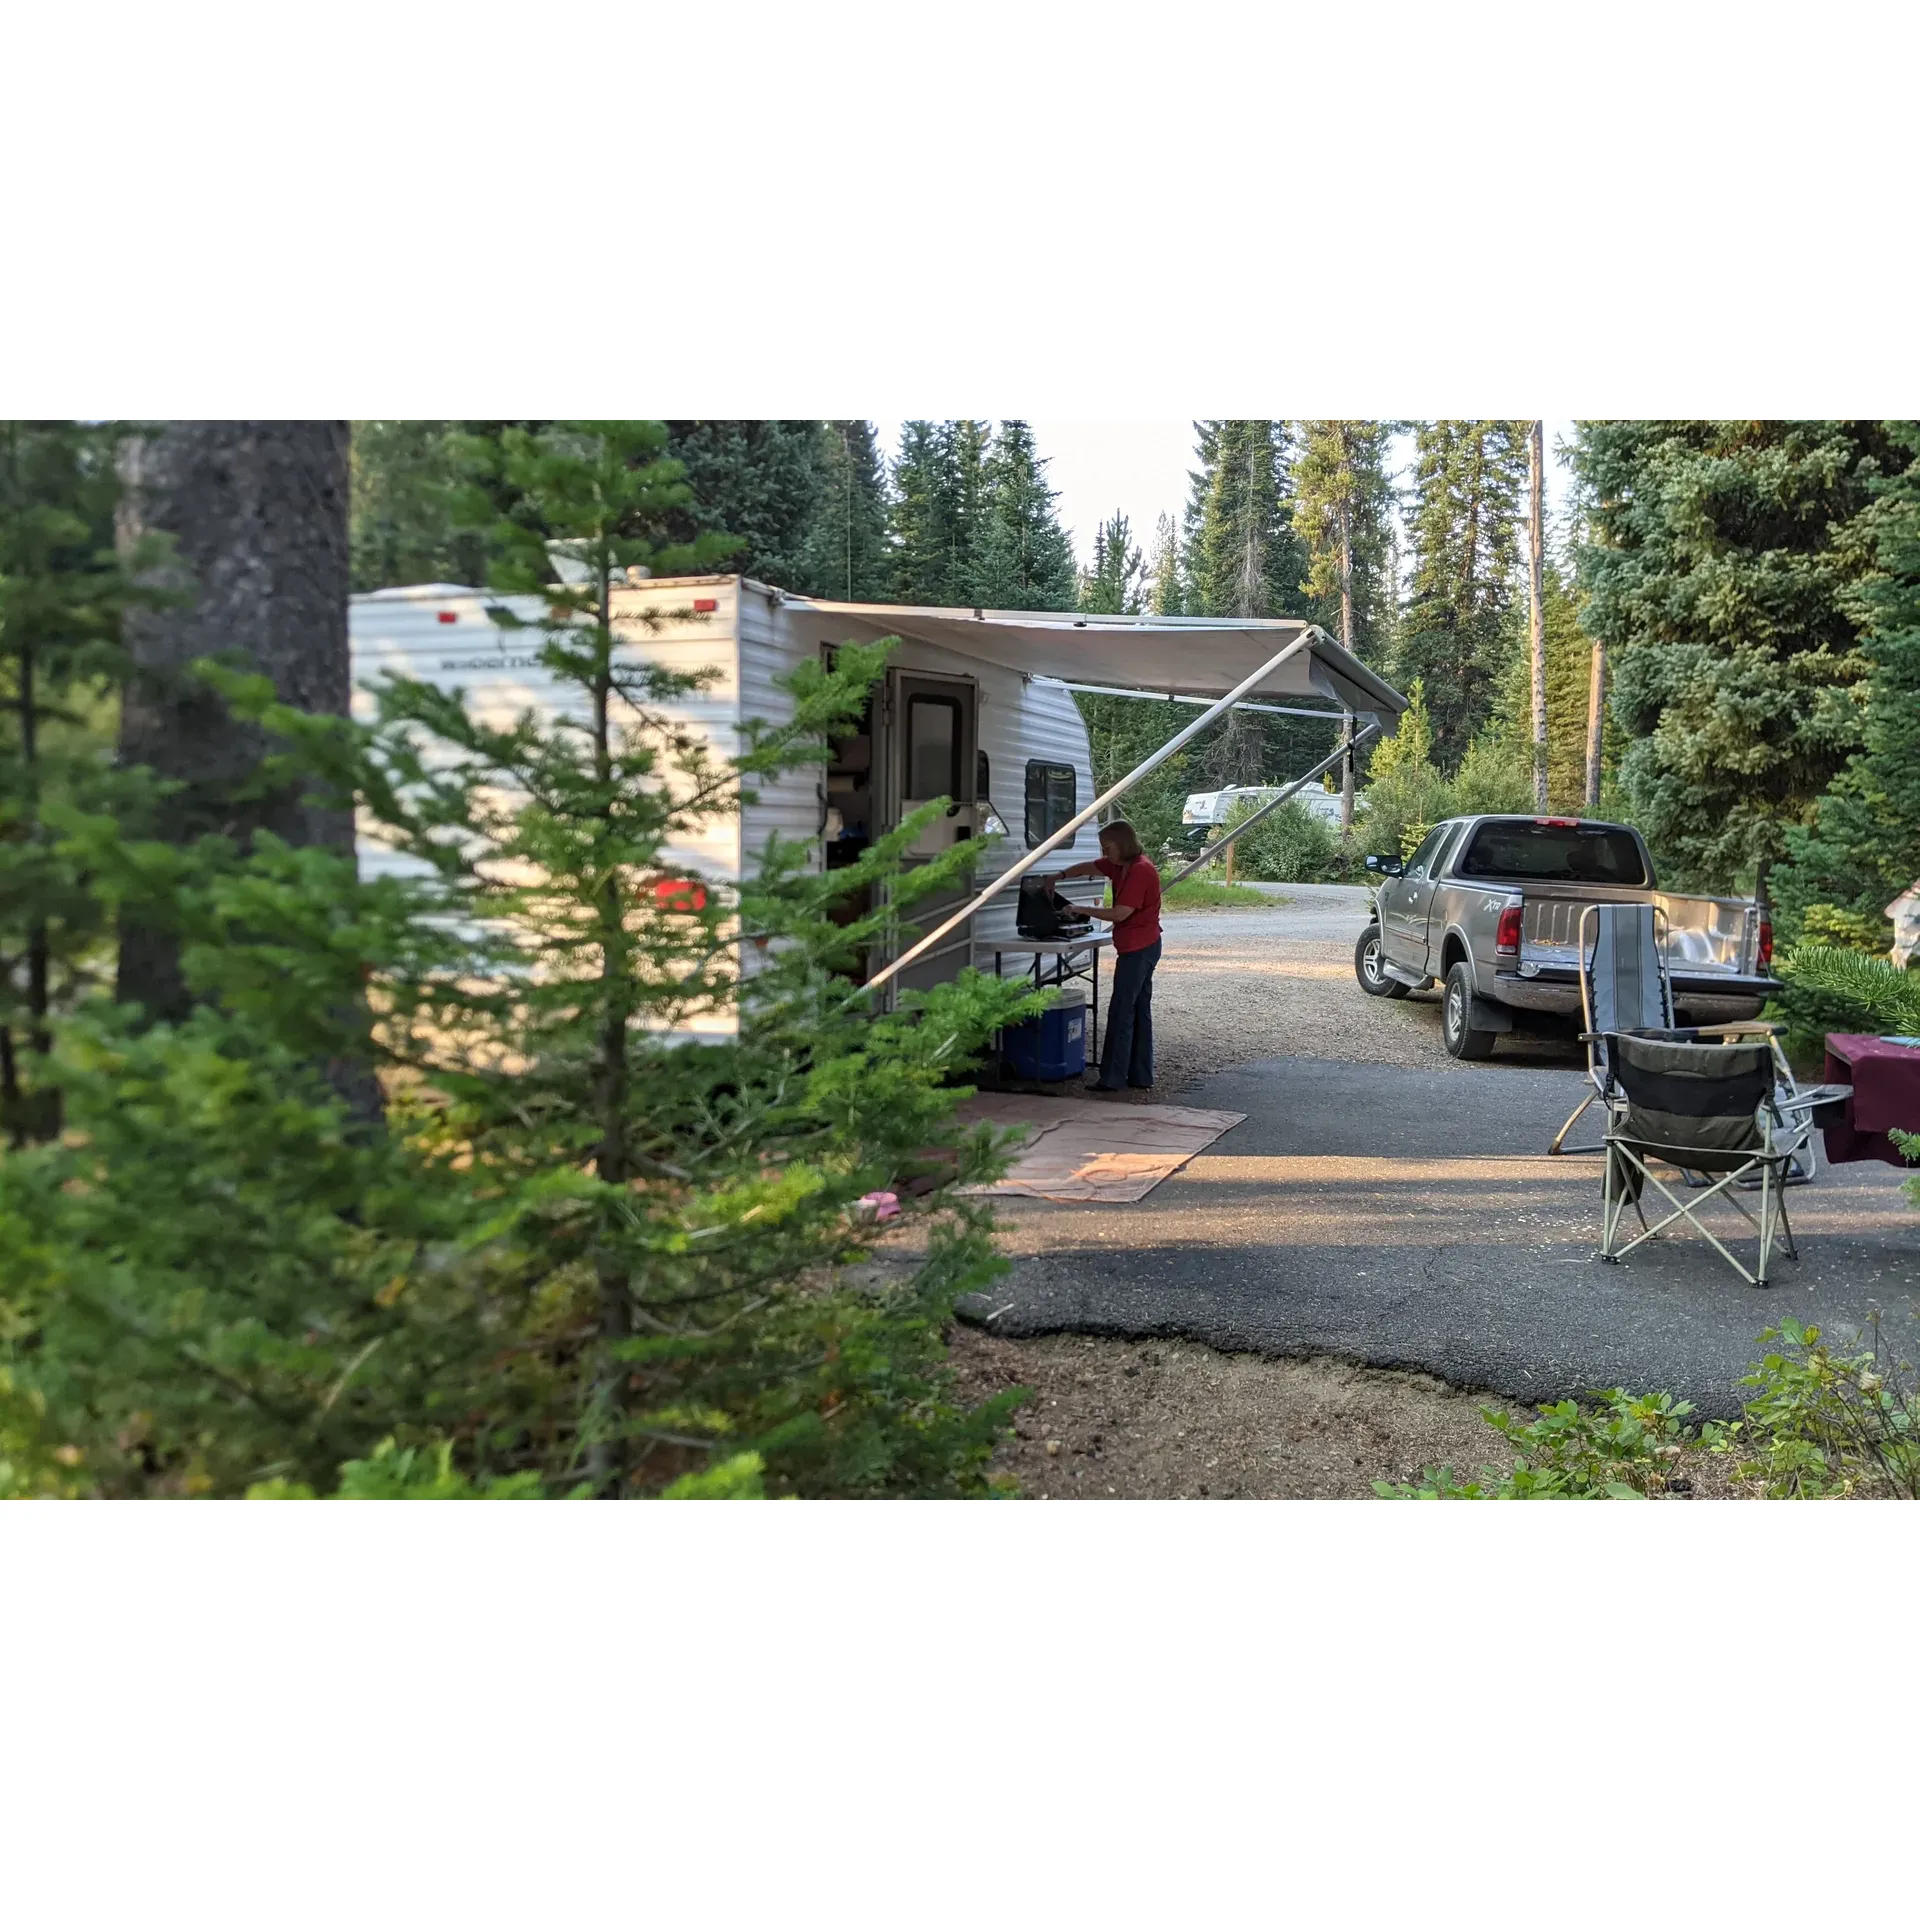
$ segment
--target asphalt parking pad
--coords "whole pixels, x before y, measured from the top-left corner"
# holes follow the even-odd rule
[[[1367,1364],[1411,1367],[1529,1401],[1617,1385],[1671,1391],[1722,1417],[1738,1406],[1737,1382],[1759,1359],[1754,1335],[1786,1314],[1844,1333],[1882,1308],[1889,1335],[1910,1352],[1920,1347],[1920,1329],[1907,1317],[1920,1292],[1920,1215],[1906,1204],[1898,1171],[1869,1163],[1830,1167],[1788,1197],[1802,1260],[1778,1262],[1764,1291],[1747,1287],[1703,1241],[1677,1237],[1638,1249],[1617,1267],[1598,1262],[1601,1156],[1549,1159],[1544,1149],[1585,1088],[1579,1073],[1492,1062],[1464,1073],[1287,1057],[1210,1076],[1193,1091],[1247,1117],[1109,1228],[1100,1209],[1041,1208],[1011,1199],[1002,1242],[1016,1266],[977,1307],[998,1332],[1189,1336],[1225,1350],[1335,1355]]]
[[[961,1111],[964,1118],[1000,1127],[1023,1126],[1030,1134],[1005,1178],[993,1186],[963,1190],[977,1196],[1034,1198],[1065,1204],[1137,1202],[1246,1118],[1242,1113],[1166,1105],[1105,1107],[1044,1097],[990,1092],[976,1095]]]

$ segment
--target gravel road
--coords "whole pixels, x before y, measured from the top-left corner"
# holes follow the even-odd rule
[[[1159,1098],[1181,1096],[1209,1075],[1258,1060],[1289,1055],[1466,1072],[1479,1070],[1446,1055],[1440,1033],[1440,995],[1437,990],[1401,1000],[1369,998],[1357,987],[1351,950],[1369,916],[1369,895],[1363,886],[1262,886],[1279,904],[1264,912],[1178,912],[1165,917],[1164,958],[1156,971],[1154,1007]],[[1509,1035],[1498,1046],[1494,1062],[1580,1065],[1584,1056],[1576,1040]]]

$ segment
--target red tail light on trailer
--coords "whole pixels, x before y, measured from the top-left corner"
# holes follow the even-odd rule
[[[1497,923],[1495,947],[1496,955],[1506,957],[1518,957],[1522,936],[1523,906],[1518,896],[1510,898],[1502,909]]]
[[[687,913],[703,911],[707,904],[707,890],[699,882],[682,878],[664,877],[654,882],[651,891],[656,905],[667,911]]]

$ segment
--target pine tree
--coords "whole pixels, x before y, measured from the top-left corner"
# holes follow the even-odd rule
[[[1305,590],[1312,599],[1315,621],[1335,634],[1346,648],[1367,659],[1379,657],[1383,607],[1390,603],[1396,586],[1390,570],[1393,491],[1384,467],[1389,430],[1385,423],[1345,421],[1296,422],[1298,451],[1292,467],[1296,493],[1293,516],[1308,555]],[[1351,753],[1342,767],[1342,834],[1353,831],[1354,773]],[[1343,732],[1350,741],[1354,727],[1348,719]]]
[[[67,1009],[111,979],[111,916],[48,818],[60,806],[112,807],[130,800],[129,784],[109,773],[113,698],[129,664],[120,631],[124,614],[143,599],[131,577],[152,552],[114,553],[115,515],[121,497],[111,430],[76,424],[0,422],[0,1123],[17,1143],[59,1131],[58,1091],[43,1078],[58,1019]]]
[[[1202,613],[1257,618],[1306,617],[1310,610],[1305,588],[1306,554],[1293,524],[1285,423],[1272,421],[1212,421],[1198,424],[1204,467],[1196,477],[1188,569]]]
[[[1432,712],[1436,758],[1443,769],[1455,768],[1490,715],[1511,645],[1506,617],[1513,598],[1521,496],[1527,469],[1525,421],[1430,421],[1417,425],[1414,494],[1410,522],[1414,566],[1409,599],[1401,618],[1393,675],[1402,683],[1420,677]]]
[[[967,420],[903,422],[900,449],[893,466],[892,533],[896,598],[905,603],[938,606],[975,606],[977,559],[986,511],[989,433],[985,422]]]
[[[484,581],[487,557],[484,539],[456,518],[453,501],[461,490],[479,482],[501,512],[527,512],[495,464],[479,470],[462,450],[482,441],[495,445],[508,429],[537,430],[543,423],[531,421],[358,421],[351,427],[350,551],[353,592],[438,581],[477,586]]]
[[[1305,590],[1306,556],[1292,519],[1285,422],[1217,420],[1195,423],[1202,468],[1191,477],[1186,568],[1191,587],[1189,612],[1246,618],[1311,617],[1311,603]],[[1210,738],[1204,755],[1208,776],[1231,785],[1255,784],[1284,769],[1288,756],[1301,750],[1301,730],[1312,722],[1291,723],[1234,711]]]
[[[1594,540],[1587,550],[1587,629],[1607,646],[1614,712],[1628,741],[1620,775],[1625,796],[1673,883],[1722,889],[1758,885],[1861,740],[1861,681],[1868,667],[1853,593],[1868,565],[1871,544],[1859,520],[1875,476],[1905,462],[1882,422],[1583,422],[1577,459],[1595,494]]]
[[[356,593],[436,581],[479,584],[486,556],[477,537],[454,526],[448,502],[458,479],[452,448],[462,422],[405,420],[353,422],[351,432],[351,586]]]
[[[999,603],[981,597],[980,562],[991,514],[993,434],[988,422],[968,419],[944,423],[945,449],[943,470],[948,501],[947,605],[982,606]]]
[[[902,906],[955,882],[976,844],[907,875],[900,862],[932,806],[843,872],[808,874],[800,848],[773,846],[761,873],[690,896],[680,846],[737,813],[741,787],[802,772],[868,700],[887,648],[853,647],[794,673],[790,721],[749,727],[738,758],[723,762],[673,714],[690,685],[616,644],[611,581],[624,566],[700,571],[724,557],[718,538],[663,546],[688,499],[660,422],[579,422],[499,438],[500,479],[528,512],[500,519],[480,487],[466,504],[493,519],[494,589],[540,603],[522,634],[573,699],[493,725],[427,682],[385,682],[370,728],[280,705],[259,679],[222,683],[303,769],[351,794],[418,875],[358,883],[350,854],[258,836],[234,857],[124,839],[109,821],[75,821],[104,873],[178,895],[185,966],[202,996],[187,1022],[135,1031],[110,1006],[70,1025],[55,1056],[75,1124],[63,1140],[0,1156],[0,1491],[221,1494],[404,1479],[387,1436],[443,1462],[427,1481],[626,1494],[979,1492],[1008,1404],[959,1405],[940,1343],[954,1297],[994,1271],[989,1216],[954,1192],[1005,1164],[984,1132],[958,1130],[949,1076],[1028,1002],[1027,990],[972,974],[899,1014],[876,1013],[836,971],[851,950],[897,934],[890,909],[838,926],[831,908],[859,890],[892,888]],[[357,1134],[309,1061],[330,1042],[379,1060],[417,1090],[385,1128]],[[924,1266],[879,1289],[835,1284],[842,1269],[870,1257],[878,1230],[860,1197],[886,1187],[926,1226]],[[330,1014],[365,970],[379,979],[383,1018],[371,1032]],[[589,584],[552,582],[544,537],[574,541]],[[691,1019],[731,1013],[733,1035],[688,1045]]]
[[[894,559],[888,541],[886,495],[873,430],[867,420],[827,421],[822,453],[819,501],[806,544],[803,569],[809,590],[828,598],[857,601],[885,601],[893,591]]]
[[[893,597],[902,603],[935,606],[954,603],[947,591],[951,559],[953,502],[950,469],[950,445],[940,422],[910,419],[902,424],[900,446],[892,468],[891,524],[894,570]]]
[[[1148,561],[1149,586],[1147,600],[1149,610],[1158,615],[1181,616],[1186,610],[1186,592],[1181,570],[1180,541],[1177,527],[1172,515],[1162,513],[1157,520],[1152,552]]]
[[[1866,666],[1860,747],[1820,800],[1811,825],[1787,827],[1788,861],[1772,875],[1783,934],[1796,936],[1812,905],[1853,916],[1865,941],[1883,947],[1891,936],[1884,910],[1891,900],[1920,880],[1920,422],[1887,422],[1889,475],[1870,483],[1873,501],[1858,525],[1870,544],[1871,568],[1846,598],[1863,631],[1861,651]]]
[[[1124,513],[1117,513],[1097,529],[1091,567],[1080,573],[1078,607],[1083,612],[1106,614],[1133,614],[1142,611],[1144,563],[1139,547],[1133,543],[1129,523]]]
[[[689,542],[705,531],[725,531],[734,542],[726,565],[772,586],[803,592],[809,584],[807,543],[818,514],[823,485],[824,422],[799,420],[718,420],[669,422],[670,450],[685,470],[693,501],[674,512],[670,530],[675,539]]]
[[[1549,558],[1541,574],[1546,677],[1548,804],[1555,812],[1575,815],[1596,810],[1585,799],[1592,642],[1580,620],[1585,593],[1560,564]],[[1522,640],[1522,610],[1517,601],[1509,616],[1512,633],[1506,677],[1497,699],[1494,719],[1480,737],[1495,733],[1514,765],[1529,768],[1532,736],[1531,662]],[[1603,710],[1603,767],[1608,774],[1616,768],[1623,745],[1616,725],[1608,724]]]
[[[972,548],[971,593],[966,604],[1015,610],[1070,610],[1076,602],[1076,579],[1071,544],[1054,511],[1055,496],[1043,477],[1046,461],[1037,455],[1030,426],[1022,420],[1001,421],[985,461],[983,498]]]

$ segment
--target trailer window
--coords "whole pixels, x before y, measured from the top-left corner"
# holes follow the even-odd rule
[[[1488,821],[1479,827],[1460,866],[1462,875],[1487,878],[1559,880],[1628,887],[1650,885],[1637,841],[1626,829],[1601,823],[1571,823],[1516,819]]]
[[[1029,849],[1039,846],[1078,812],[1076,773],[1071,765],[1029,760],[1026,770],[1025,793],[1026,819],[1026,843]],[[1077,834],[1061,844],[1070,847]]]
[[[907,801],[920,802],[943,797],[956,801],[960,796],[961,710],[959,701],[949,695],[911,694],[907,714]]]

